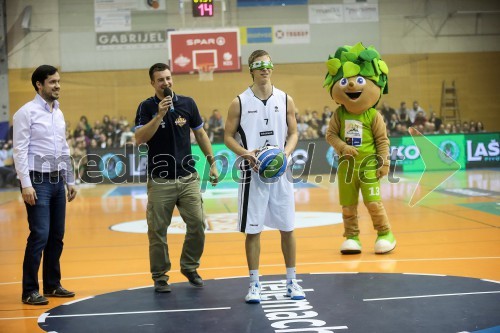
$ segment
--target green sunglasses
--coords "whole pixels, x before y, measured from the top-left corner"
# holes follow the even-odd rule
[[[256,70],[269,69],[273,69],[274,67],[272,62],[270,61],[257,61],[255,62],[254,62],[249,66],[251,70],[258,69]]]

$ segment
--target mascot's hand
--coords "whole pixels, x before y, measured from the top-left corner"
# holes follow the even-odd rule
[[[342,153],[343,156],[347,155],[356,156],[358,155],[358,153],[357,148],[356,148],[352,146],[347,145],[343,148]]]
[[[380,179],[387,175],[388,175],[389,171],[389,165],[384,165],[377,169],[376,174],[377,178]]]

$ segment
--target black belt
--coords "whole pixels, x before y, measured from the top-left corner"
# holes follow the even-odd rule
[[[62,171],[43,172],[34,171],[30,171],[30,175],[45,178],[49,178],[53,179],[57,178],[62,177],[63,173]]]

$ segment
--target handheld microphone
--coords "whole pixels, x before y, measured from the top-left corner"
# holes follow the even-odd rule
[[[173,94],[172,90],[168,87],[166,87],[163,91],[165,97],[169,96],[173,98]],[[169,112],[174,112],[173,99],[172,101],[172,105],[170,107]]]

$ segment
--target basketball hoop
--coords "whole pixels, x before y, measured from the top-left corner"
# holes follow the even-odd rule
[[[213,63],[207,63],[205,64],[200,64],[197,69],[198,71],[199,77],[199,81],[213,81],[213,73],[215,68]]]

